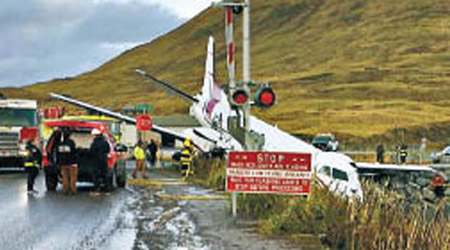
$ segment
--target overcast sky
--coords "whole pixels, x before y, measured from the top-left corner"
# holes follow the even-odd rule
[[[139,44],[147,42],[177,27],[191,18],[210,5],[211,0],[17,0],[0,0],[0,87],[11,86],[20,86],[57,78],[72,76],[95,69],[103,63],[124,51]]]

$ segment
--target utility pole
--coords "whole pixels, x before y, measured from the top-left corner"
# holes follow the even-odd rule
[[[250,39],[250,0],[245,0],[245,6],[243,12],[243,81],[244,87],[250,94],[250,89],[249,84],[251,81],[251,62]],[[251,131],[250,130],[250,102],[247,102],[243,109],[244,115],[244,125],[247,132]],[[249,149],[253,147],[253,145],[249,145],[250,141],[247,137],[245,143],[246,149]],[[246,138],[248,134],[246,133]]]
[[[255,144],[250,137],[250,111],[251,105],[249,99],[251,95],[251,90],[249,84],[251,83],[250,64],[250,0],[236,1],[225,0],[215,4],[225,8],[225,30],[227,54],[228,85],[229,87],[229,98],[232,103],[233,99],[233,95],[238,91],[239,91],[247,96],[244,104],[238,105],[238,110],[242,115],[242,124],[240,120],[239,122],[245,131],[243,141],[244,148],[247,150],[255,150]],[[234,40],[233,35],[234,30],[233,27],[233,14],[241,14],[243,11],[243,81],[239,84],[236,83],[235,76],[235,59],[236,57]],[[246,91],[243,93],[242,89]]]
[[[229,90],[229,98],[230,102],[236,109],[238,113],[238,117],[232,117],[228,122],[228,130],[244,147],[245,151],[256,151],[261,150],[264,144],[264,135],[250,130],[251,94],[251,88],[254,84],[251,79],[250,21],[250,0],[224,0],[213,5],[225,8],[225,30],[227,53],[228,84]],[[243,76],[242,82],[236,82],[235,77],[235,54],[233,35],[233,13],[237,15],[243,13]],[[261,85],[256,92],[254,104],[262,108],[270,108],[276,101],[276,97],[270,85],[267,83]],[[232,214],[236,217],[237,197],[237,192],[232,192]]]
[[[227,7],[225,13],[225,35],[226,39],[227,57],[228,84],[229,88],[229,99],[232,99],[231,94],[232,96],[232,94],[236,88],[235,73],[235,49],[233,35],[234,30],[233,29],[233,16],[232,9],[231,7]]]
[[[249,0],[245,0],[245,3],[241,3],[226,1],[219,2],[217,5],[225,7],[225,30],[227,53],[228,84],[229,88],[229,100],[232,101],[233,97],[237,90],[235,79],[235,55],[233,35],[233,12],[240,13],[244,9],[244,28],[243,35],[244,33],[243,46],[243,75],[243,84],[244,92],[241,91],[241,96],[246,96],[245,104],[241,107],[238,108],[238,112],[242,111],[243,115],[243,124],[245,129],[244,138],[244,146],[247,151],[251,148],[248,136],[250,129],[249,119],[250,117],[250,103],[248,100],[250,96],[250,89],[248,85],[251,81],[250,74],[250,38],[249,25],[250,21],[248,8]],[[232,213],[233,217],[237,217],[237,193],[233,192],[231,196],[232,204]]]

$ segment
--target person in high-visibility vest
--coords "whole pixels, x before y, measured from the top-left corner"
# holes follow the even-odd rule
[[[27,190],[29,194],[36,193],[38,192],[34,190],[34,183],[39,171],[39,169],[42,163],[42,154],[38,147],[35,144],[37,143],[32,140],[31,140],[27,142],[26,147],[26,158],[24,163],[25,169],[28,174],[27,183]]]
[[[137,171],[140,171],[141,173],[142,178],[146,179],[147,178],[146,174],[145,157],[144,146],[142,141],[138,141],[138,142],[134,148],[134,157],[136,161],[136,166],[134,170],[133,169],[132,177],[134,178],[138,177],[136,175]]]
[[[190,138],[186,138],[183,144],[183,148],[181,152],[180,161],[180,167],[182,175],[186,176],[186,177],[194,173],[193,169],[194,151],[194,150],[191,143]]]
[[[400,147],[400,152],[399,150],[400,157],[400,161],[403,165],[404,164],[406,163],[406,159],[408,154],[407,149],[408,148],[406,144],[402,144]]]

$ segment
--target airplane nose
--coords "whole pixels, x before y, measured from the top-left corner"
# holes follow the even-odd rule
[[[363,195],[361,190],[354,188],[349,189],[351,190],[351,195],[357,199],[361,202],[363,202]]]

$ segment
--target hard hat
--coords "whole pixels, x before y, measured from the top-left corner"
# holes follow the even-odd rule
[[[93,135],[100,135],[101,133],[99,129],[95,128],[91,131],[92,136]]]
[[[183,144],[185,147],[190,147],[191,145],[190,140],[188,140],[187,137]]]
[[[185,139],[185,140],[190,142],[191,141],[191,137],[187,136]]]

